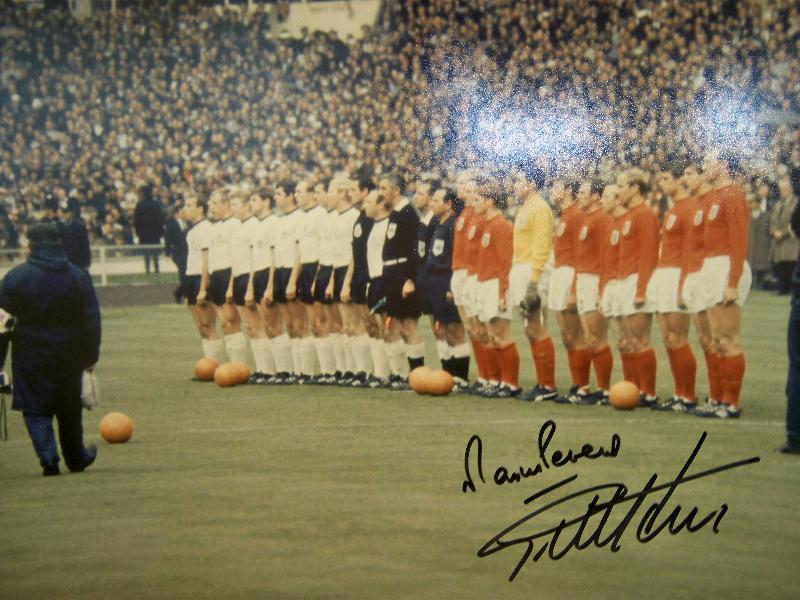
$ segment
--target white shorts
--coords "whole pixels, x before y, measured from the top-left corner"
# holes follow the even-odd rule
[[[607,282],[604,289],[601,304],[601,308],[604,316],[609,318],[622,316],[621,309],[621,303],[618,298],[619,280],[617,279],[612,279]]]
[[[463,285],[467,275],[467,269],[456,269],[452,274],[450,288],[453,295],[454,305],[461,307],[465,306],[463,295]]]
[[[476,289],[476,300],[475,304],[476,312],[475,314],[481,322],[487,323],[494,318],[511,319],[512,313],[511,305],[508,303],[509,294],[507,290],[506,295],[506,311],[501,311],[499,305],[499,279],[492,279],[481,282],[477,282]]]
[[[682,293],[683,301],[687,308],[688,312],[693,314],[701,312],[705,310],[703,298],[702,280],[700,270],[687,275],[684,281]]]
[[[599,298],[599,275],[590,273],[579,273],[576,277],[576,286],[577,308],[579,314],[585,314],[598,310],[599,306],[598,302]]]
[[[700,274],[702,289],[702,295],[704,308],[708,308],[722,302],[724,298],[724,294],[728,284],[730,269],[730,258],[726,254],[721,256],[707,257],[704,261]],[[752,282],[752,274],[749,264],[745,260],[743,270],[738,283],[738,295],[736,304],[742,306],[748,297]]]
[[[655,288],[656,300],[656,308],[657,312],[662,314],[669,313],[687,313],[686,309],[680,308],[678,304],[678,290],[680,278],[680,268],[676,267],[659,267],[654,272],[651,281]]]
[[[463,302],[462,307],[465,313],[469,317],[473,317],[477,316],[476,300],[478,284],[477,275],[473,274],[467,274],[461,287],[461,293]]]
[[[567,266],[563,266],[554,269],[550,277],[547,305],[550,310],[559,311],[564,311],[567,307],[567,301],[571,288],[575,272],[573,267]]]
[[[553,270],[553,263],[548,261],[544,265],[538,284],[538,290],[540,297],[542,299],[543,309],[549,298],[549,286]]]
[[[641,313],[655,313],[657,306],[654,281],[652,277],[648,283],[645,294],[645,300],[643,306],[637,308],[634,304],[638,280],[638,274],[632,274],[619,281],[618,291],[618,295],[620,303],[621,316],[626,316]]]
[[[512,306],[519,306],[524,299],[527,286],[530,280],[530,276],[532,272],[532,264],[528,263],[514,263],[509,274],[509,301]]]

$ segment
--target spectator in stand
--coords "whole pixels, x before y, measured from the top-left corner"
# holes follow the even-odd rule
[[[756,197],[748,201],[751,212],[749,223],[748,246],[747,260],[751,267],[753,275],[753,289],[763,290],[765,278],[770,269],[770,257],[771,243],[769,233],[769,214],[762,208],[762,204]]]
[[[181,204],[170,209],[170,216],[166,222],[164,239],[166,256],[170,257],[178,269],[179,284],[173,293],[176,303],[180,304],[183,298],[187,296],[186,279],[186,272],[188,253],[187,238],[186,238],[190,223],[184,218],[182,199]]]
[[[773,207],[769,221],[769,231],[773,240],[771,258],[774,272],[778,281],[778,295],[788,295],[791,291],[791,280],[794,269],[797,262],[800,245],[791,228],[791,216],[797,202],[788,175],[784,175],[779,181],[780,201]]]
[[[153,187],[149,182],[140,189],[141,197],[135,208],[134,217],[134,226],[140,245],[151,245],[160,244],[164,231],[164,216],[161,206],[153,197]],[[149,249],[143,249],[146,273],[150,274],[150,263],[152,258],[155,273],[159,273],[159,259],[160,249]]]
[[[59,228],[62,236],[63,250],[70,262],[87,272],[91,264],[91,252],[87,228],[75,214],[67,201],[63,199],[58,206],[58,214]]]

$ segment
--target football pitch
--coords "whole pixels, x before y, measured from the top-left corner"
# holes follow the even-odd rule
[[[0,444],[0,598],[681,598],[796,598],[800,587],[797,559],[800,549],[800,458],[775,453],[784,437],[787,299],[755,292],[745,308],[742,334],[748,364],[742,397],[744,412],[740,420],[720,421],[638,409],[631,411],[451,395],[440,399],[407,393],[308,386],[222,388],[190,381],[193,362],[200,356],[200,341],[185,308],[171,305],[103,310],[104,337],[98,373],[102,405],[84,417],[87,439],[99,444],[98,460],[86,473],[43,478],[19,414],[9,413],[9,441]],[[98,420],[109,411],[124,411],[134,419],[137,428],[130,443],[111,446],[97,436]],[[579,526],[566,524],[559,537],[552,532],[563,522],[582,518],[595,493],[586,489],[615,483],[628,486],[598,489],[601,503],[623,493],[633,497],[586,518],[578,543],[568,550]],[[556,465],[555,451],[579,453],[583,445],[603,446],[608,456]],[[654,326],[660,397],[671,395],[668,361]],[[530,350],[515,322],[525,388],[533,382]],[[500,467],[532,470],[518,482],[496,484],[495,478]],[[557,425],[550,442],[540,456],[540,429],[548,419]],[[698,393],[706,394],[705,363],[694,339],[698,362]],[[557,372],[561,389],[568,382],[566,356],[558,349]],[[684,482],[637,496],[656,473],[652,487],[673,482],[683,470]],[[482,441],[481,473],[475,441],[465,466],[466,442],[476,433]],[[427,364],[438,364],[426,323]],[[713,472],[715,468],[755,457],[761,460]],[[654,533],[671,515],[674,532]],[[620,438],[618,452],[611,452],[614,433]],[[617,355],[613,380],[621,378]],[[508,578],[523,559],[515,580]]]

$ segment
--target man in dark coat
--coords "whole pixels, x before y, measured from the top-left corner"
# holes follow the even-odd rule
[[[31,227],[28,234],[31,252],[27,261],[9,271],[0,283],[0,321],[6,324],[0,335],[0,367],[5,364],[9,341],[12,347],[13,409],[21,411],[35,450],[46,475],[59,475],[59,456],[52,423],[53,416],[57,417],[61,448],[66,466],[73,472],[82,471],[94,462],[97,450],[94,446],[85,447],[83,443],[81,390],[83,371],[92,367],[98,361],[101,332],[99,307],[91,280],[87,273],[69,262],[63,251],[59,229],[54,223],[40,223]]]
[[[786,427],[787,433],[787,442],[778,450],[786,454],[800,455],[800,257],[798,257],[792,277],[792,300],[787,334],[789,365],[786,389],[787,401]],[[790,226],[793,233],[796,237],[800,237],[800,203],[795,202],[790,219]]]
[[[152,183],[140,189],[141,198],[134,209],[134,226],[140,245],[159,244],[164,233],[164,215],[160,205],[153,197]],[[146,249],[144,253],[146,272],[150,274],[150,262],[152,257],[155,272],[159,273],[159,265],[158,258],[160,250]]]
[[[64,252],[71,263],[88,272],[91,262],[91,253],[88,232],[85,225],[77,216],[66,200],[62,200],[59,205],[58,216],[63,243]]]
[[[165,242],[165,254],[172,259],[178,270],[179,278],[179,285],[173,293],[177,302],[180,303],[183,297],[187,295],[186,286],[186,269],[187,265],[188,249],[186,237],[189,227],[188,221],[182,218],[182,206],[176,206],[172,215],[166,222],[164,238]]]

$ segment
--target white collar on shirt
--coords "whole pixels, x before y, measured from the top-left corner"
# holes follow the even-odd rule
[[[398,212],[407,206],[408,206],[409,202],[407,198],[403,197],[400,201],[400,202],[395,205],[393,209],[394,211],[398,211]]]

